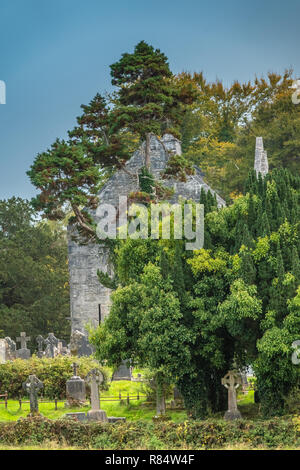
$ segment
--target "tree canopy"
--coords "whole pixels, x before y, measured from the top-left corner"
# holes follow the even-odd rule
[[[120,240],[115,247],[115,279],[119,286],[112,297],[112,309],[107,319],[91,336],[99,359],[115,365],[123,359],[132,358],[133,364],[152,368],[157,372],[161,366],[169,380],[176,384],[183,394],[186,406],[194,416],[205,416],[210,411],[223,410],[226,402],[221,379],[228,370],[234,368],[243,369],[251,365],[254,369],[263,413],[267,415],[284,413],[285,401],[290,391],[299,385],[299,369],[291,363],[292,343],[299,338],[300,232],[299,219],[300,203],[300,177],[291,175],[287,170],[276,170],[263,179],[251,171],[246,184],[246,193],[229,206],[218,210],[213,204],[207,208],[205,218],[205,244],[203,249],[189,252],[184,249],[184,242],[177,240]]]
[[[0,265],[0,329],[5,336],[9,336],[14,339],[19,335],[21,330],[32,336],[43,335],[53,332],[62,339],[68,339],[70,326],[66,318],[69,314],[69,293],[66,239],[65,234],[59,227],[51,228],[46,222],[38,222],[35,218],[35,214],[29,203],[19,198],[13,198],[0,201]],[[33,342],[33,347],[37,346]]]

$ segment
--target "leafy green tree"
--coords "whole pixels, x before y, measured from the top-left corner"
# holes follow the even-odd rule
[[[281,74],[269,73],[267,77],[258,78],[252,83],[243,83],[235,82],[227,88],[218,80],[209,84],[202,73],[191,74],[185,73],[179,75],[178,80],[183,88],[191,87],[195,94],[195,99],[187,108],[181,129],[184,155],[202,168],[208,181],[228,202],[243,190],[243,184],[248,172],[253,166],[253,158],[255,147],[255,136],[263,136],[268,154],[271,169],[282,166],[299,172],[298,146],[299,106],[295,106],[292,102],[292,71],[288,70]]]
[[[145,268],[138,282],[134,282],[127,286],[116,290],[113,294],[113,303],[110,314],[102,325],[89,336],[96,349],[96,357],[101,361],[107,361],[107,365],[118,366],[122,360],[131,359],[132,363],[138,367],[146,367],[152,371],[157,383],[158,395],[158,402],[165,384],[170,383],[179,374],[189,371],[189,349],[186,344],[191,340],[191,334],[181,323],[182,316],[178,298],[172,291],[170,283],[163,278],[158,267],[150,263]]]
[[[11,336],[14,340],[21,330],[32,336],[43,335],[53,332],[60,338],[68,339],[70,331],[70,326],[66,317],[69,313],[69,293],[66,236],[61,230],[51,230],[48,225],[34,220],[35,213],[28,202],[18,198],[13,198],[6,201],[0,201],[0,253],[0,328],[6,336]],[[31,347],[37,347],[33,342]]]

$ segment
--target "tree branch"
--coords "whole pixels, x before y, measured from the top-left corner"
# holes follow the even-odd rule
[[[95,230],[86,223],[86,219],[82,213],[79,208],[76,204],[72,203],[71,206],[73,210],[77,220],[79,224],[84,230],[86,232],[94,237],[95,237]]]

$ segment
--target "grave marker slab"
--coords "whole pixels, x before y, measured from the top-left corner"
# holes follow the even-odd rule
[[[66,383],[66,391],[67,401],[65,406],[84,406],[86,401],[86,390],[85,383],[77,373],[78,364],[73,363],[72,368],[73,366],[73,375]]]

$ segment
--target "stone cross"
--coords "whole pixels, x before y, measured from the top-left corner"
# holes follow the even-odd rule
[[[45,353],[47,357],[49,357],[54,358],[57,351],[58,340],[53,333],[49,333],[47,338],[44,341],[47,347],[46,346],[46,351]]]
[[[73,376],[76,377],[77,377],[77,374],[78,364],[74,362],[72,365],[73,369]]]
[[[30,341],[31,339],[30,337],[26,337],[26,333],[25,332],[21,332],[20,335],[20,337],[16,338],[17,342],[20,342],[21,344],[21,349],[27,349],[27,341]]]
[[[38,405],[38,391],[43,388],[43,383],[34,375],[30,375],[27,380],[27,381],[23,383],[23,389],[29,394],[30,400],[30,410],[31,414],[36,414],[39,412]]]
[[[100,409],[100,403],[99,386],[104,380],[103,374],[99,369],[95,368],[90,371],[87,375],[85,379],[90,386],[91,390],[91,410],[87,414],[89,420],[91,420],[107,422],[108,420],[106,413]]]
[[[41,351],[42,351],[44,342],[44,338],[40,335],[39,335],[36,337],[36,341],[38,345],[38,350]]]
[[[40,335],[36,337],[36,341],[38,346],[38,356],[41,357],[44,355],[43,347],[44,343],[44,338]]]
[[[237,402],[236,391],[238,387],[242,384],[242,381],[240,375],[234,371],[229,371],[222,379],[222,383],[228,390],[228,409],[223,417],[227,420],[232,420],[241,418],[241,414],[237,407]]]
[[[98,369],[94,367],[87,375],[85,381],[90,385],[91,391],[91,409],[94,410],[100,410],[99,384],[103,383],[104,379],[102,372]]]

